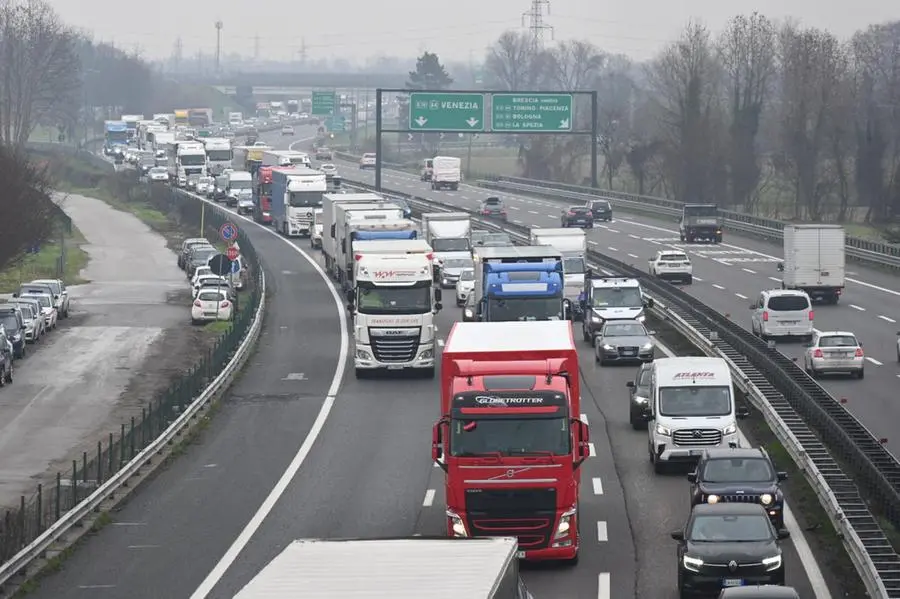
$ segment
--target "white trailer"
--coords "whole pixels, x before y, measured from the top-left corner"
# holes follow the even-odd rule
[[[338,204],[335,208],[335,244],[336,252],[333,265],[333,271],[337,281],[343,283],[346,289],[351,284],[353,273],[353,256],[352,243],[357,240],[416,239],[418,234],[418,227],[414,222],[405,218],[402,208],[390,203],[378,203],[374,204]]]
[[[365,192],[365,193],[346,194],[328,193],[324,194],[322,206],[323,211],[322,220],[323,229],[322,238],[322,249],[326,264],[326,271],[337,280],[338,274],[334,266],[337,259],[337,227],[336,222],[338,205],[363,204],[377,204],[384,208],[401,209],[398,205],[392,203],[376,193]]]
[[[533,599],[519,576],[518,547],[516,539],[507,537],[484,537],[480,538],[408,538],[349,540],[324,540],[308,539],[294,541],[268,564],[245,586],[235,595],[234,599],[325,599],[360,597],[378,599]]]
[[[471,267],[471,217],[468,213],[456,212],[446,212],[444,213],[424,213],[421,218],[423,233],[427,242],[434,248],[435,258],[438,268],[435,272],[435,280],[440,281],[442,286],[447,288],[455,286],[462,270]]]
[[[204,144],[207,157],[209,173],[214,176],[221,174],[225,170],[233,167],[234,152],[232,146],[231,140],[224,138],[205,138],[200,141]]]
[[[535,227],[530,230],[530,246],[549,246],[557,250],[562,254],[565,283],[564,296],[569,300],[576,320],[580,320],[581,310],[578,299],[584,288],[586,265],[587,239],[584,229],[568,228],[541,228]]]
[[[814,224],[806,225],[785,225],[783,232],[784,262],[777,265],[782,274],[782,287],[786,289],[804,290],[811,299],[833,304],[837,304],[845,285],[845,230],[840,225]]]
[[[267,150],[263,152],[261,166],[271,166],[275,167],[292,166],[302,166],[311,168],[311,161],[309,155],[303,152],[288,150]]]
[[[437,156],[432,159],[431,190],[445,189],[458,190],[461,179],[461,159],[456,157]]]

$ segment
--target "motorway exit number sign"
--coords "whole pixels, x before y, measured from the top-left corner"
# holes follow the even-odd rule
[[[334,114],[335,110],[335,92],[313,91],[311,100],[312,108],[312,115],[317,116],[330,116]]]
[[[484,94],[478,93],[465,93],[411,92],[409,103],[409,129],[415,131],[481,132],[485,130],[484,118],[485,112]]]
[[[493,93],[492,98],[491,119],[491,130],[495,132],[567,132],[572,130],[573,96],[569,94],[547,93]]]

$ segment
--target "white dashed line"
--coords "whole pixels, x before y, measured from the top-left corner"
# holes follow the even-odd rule
[[[638,236],[633,234],[629,234],[628,236],[633,239],[639,240],[642,239]]]
[[[469,200],[469,197],[464,195],[461,195],[460,198],[464,200]]]
[[[735,296],[741,299],[746,300],[748,299],[748,297],[744,295],[739,293],[735,293]]]
[[[712,284],[713,287],[720,290],[725,290],[725,287],[722,286],[717,284]]]
[[[596,457],[596,452],[594,443],[590,442],[589,445],[589,455],[592,457]]]
[[[694,276],[692,277],[693,281],[703,282],[704,279],[701,278],[696,276]]]
[[[610,228],[607,229],[612,233],[620,233],[620,231]]]
[[[883,363],[873,358],[866,356],[866,360],[873,364],[877,366],[883,366]]]
[[[743,271],[748,273],[751,274],[757,274],[757,272],[751,269],[746,268],[742,268]]]
[[[608,246],[608,250],[616,252],[619,251],[617,248],[610,246]]]
[[[589,239],[588,244],[593,245],[598,245],[598,242],[591,240],[590,241]]]
[[[608,542],[608,530],[606,521],[597,521],[597,536],[599,542]]]
[[[516,206],[510,205],[509,208],[513,210],[521,210],[520,208]]]
[[[661,242],[653,240],[649,240],[652,244],[657,245],[662,245]]]
[[[639,258],[639,256],[631,253],[629,253],[628,256],[635,259]]]
[[[435,489],[427,489],[423,502],[423,507],[430,507],[433,505],[435,497]]]
[[[779,283],[783,281],[782,280],[778,278],[769,276],[768,278],[770,281],[779,282]]]
[[[534,211],[529,210],[528,213],[534,215],[538,215],[539,213],[540,212]]]
[[[896,323],[896,320],[893,319],[882,315],[878,315],[878,318],[890,323]]]
[[[592,478],[593,491],[595,495],[603,495],[603,487],[602,482],[600,478]]]
[[[598,599],[611,599],[611,581],[609,573],[600,573],[598,579]]]
[[[588,418],[586,414],[585,413],[581,413],[580,416],[580,418],[585,424],[589,424]]]
[[[858,311],[864,312],[866,309],[857,305],[851,304],[848,306]]]
[[[513,223],[521,225],[523,224],[522,221],[518,220],[513,220]]]

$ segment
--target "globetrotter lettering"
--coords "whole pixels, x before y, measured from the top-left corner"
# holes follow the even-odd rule
[[[541,397],[505,397],[483,396],[477,396],[474,398],[476,403],[483,404],[495,404],[499,405],[522,404],[544,404],[545,398]]]
[[[683,372],[681,373],[677,373],[673,378],[677,380],[682,379],[712,378],[714,378],[715,374],[711,372]]]

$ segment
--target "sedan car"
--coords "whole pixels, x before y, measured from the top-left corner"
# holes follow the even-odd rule
[[[291,125],[286,125],[281,128],[281,133],[284,137],[286,135],[290,136],[294,135],[294,129]]]
[[[191,309],[191,320],[192,324],[196,324],[218,320],[223,321],[231,320],[233,308],[226,291],[214,289],[203,290],[193,301]]]
[[[147,175],[149,182],[169,182],[169,175],[167,167],[158,166],[150,168]]]
[[[602,221],[611,222],[613,217],[613,210],[608,200],[591,200],[587,202],[586,207],[590,210],[595,221],[602,220]]]
[[[475,271],[471,268],[467,268],[462,270],[456,283],[456,304],[460,307],[464,306],[469,295],[474,292],[475,282]]]
[[[804,353],[804,364],[806,372],[815,378],[823,374],[844,373],[862,379],[864,374],[865,355],[861,345],[853,333],[838,331],[814,331],[812,338]]]
[[[474,268],[474,261],[470,258],[447,258],[441,262],[440,269],[440,277],[439,281],[442,288],[454,288],[464,270]]]
[[[337,167],[334,164],[328,163],[320,165],[319,170],[323,172],[327,177],[332,177],[337,175]]]
[[[376,164],[376,153],[366,153],[362,155],[359,164],[359,169],[375,168]]]
[[[561,226],[564,228],[570,227],[593,228],[593,216],[589,208],[582,206],[573,206],[563,211],[561,218]]]
[[[315,150],[315,160],[333,160],[333,154],[332,150],[323,146],[319,147]]]
[[[646,430],[647,422],[643,415],[647,407],[650,396],[650,389],[651,367],[650,363],[644,363],[639,368],[634,380],[626,382],[626,386],[629,390],[629,405],[630,423],[635,430]]]
[[[595,339],[595,361],[601,365],[611,362],[651,362],[654,358],[654,346],[651,336],[654,332],[648,331],[642,323],[635,321],[612,321],[605,322]]]
[[[70,299],[67,288],[61,279],[39,279],[31,281],[32,284],[48,285],[52,290],[56,303],[57,309],[61,318],[68,318],[70,306]]]
[[[773,527],[762,506],[754,503],[722,503],[713,505],[703,504],[694,506],[684,529],[670,534],[679,544],[677,551],[678,590],[681,597],[714,595],[724,588],[769,584],[784,585],[785,571],[780,541],[790,536],[786,530],[777,530]]]
[[[40,303],[41,309],[41,313],[44,318],[45,326],[46,331],[52,330],[57,327],[58,313],[56,309],[53,297],[47,294],[29,294],[28,297],[36,299]]]
[[[506,221],[507,219],[507,211],[502,201],[499,197],[491,196],[482,201],[479,213],[484,216],[494,217]]]
[[[25,297],[23,298],[16,298],[12,303],[23,309],[23,315],[25,309],[28,309],[33,319],[33,333],[31,341],[36,343],[46,333],[48,329],[42,314],[40,302],[34,298]]]

